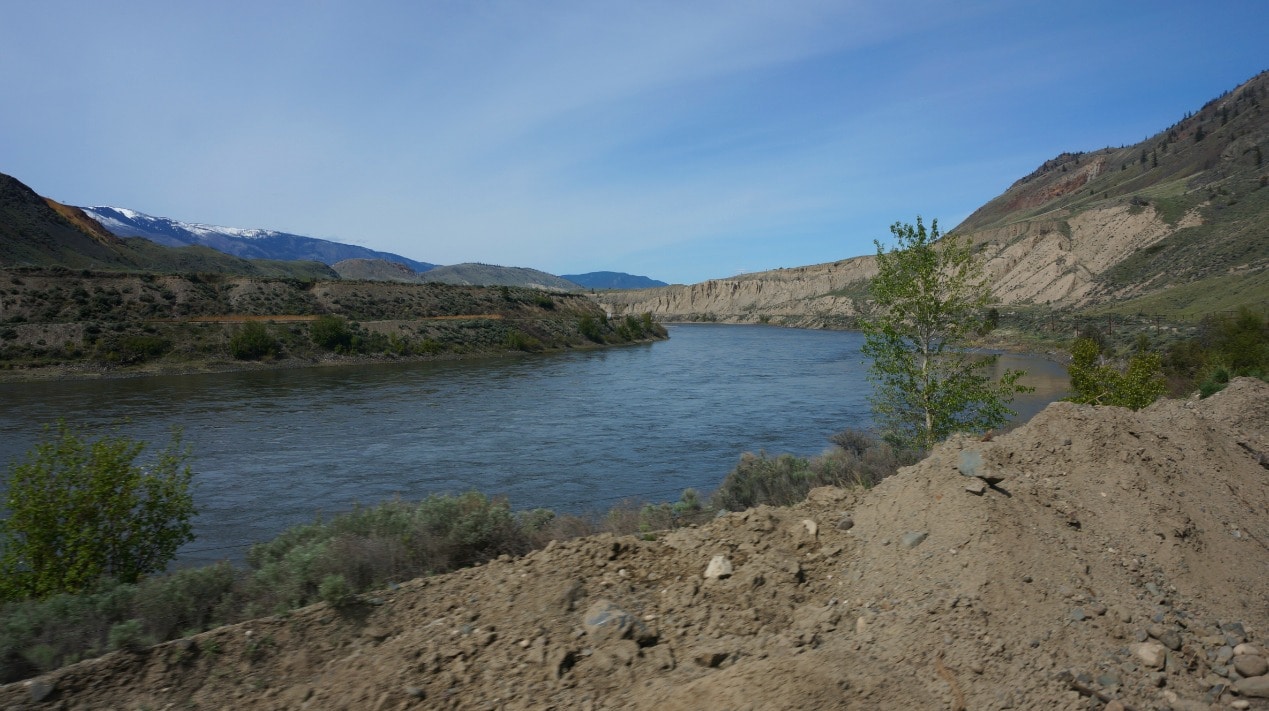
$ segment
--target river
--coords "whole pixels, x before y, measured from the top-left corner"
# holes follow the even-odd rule
[[[196,476],[196,539],[178,554],[181,565],[241,558],[250,543],[269,539],[284,528],[329,513],[398,496],[410,499],[474,489],[508,497],[515,509],[546,507],[564,511],[603,510],[624,499],[674,501],[685,487],[712,491],[745,451],[814,455],[828,447],[827,436],[848,426],[868,427],[866,364],[859,351],[863,336],[853,332],[800,330],[758,326],[675,325],[669,341],[601,350],[466,361],[371,365],[99,380],[0,384],[0,462],[18,461],[40,438],[43,427],[63,418],[94,436],[111,430],[161,446],[172,426],[182,427]],[[1064,367],[1036,357],[1004,355],[1000,365],[1028,370],[1025,382],[1038,389],[1013,403],[1025,419],[1066,391]]]

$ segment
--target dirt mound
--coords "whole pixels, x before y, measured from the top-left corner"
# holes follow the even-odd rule
[[[646,541],[604,536],[559,543],[519,559],[507,558],[455,574],[410,581],[342,613],[320,605],[136,652],[118,653],[0,690],[0,708],[522,709],[625,708],[653,709],[898,708],[920,709],[1269,708],[1264,642],[1269,641],[1269,468],[1269,385],[1241,379],[1207,401],[1164,401],[1140,412],[1055,403],[1025,426],[989,442],[959,437],[940,446],[929,458],[866,492],[818,489],[798,508],[757,508]]]

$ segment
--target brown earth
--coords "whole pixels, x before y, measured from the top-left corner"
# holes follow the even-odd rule
[[[602,536],[557,543],[519,559],[506,558],[453,574],[405,582],[343,613],[322,604],[285,615],[227,627],[138,652],[121,652],[0,689],[0,708],[131,709],[766,709],[1269,709],[1265,654],[1269,633],[1269,384],[1243,378],[1208,400],[1164,400],[1140,412],[1056,402],[1024,426],[988,441],[960,437],[939,446],[929,458],[867,491],[819,489],[797,508],[757,508],[648,540]],[[704,576],[715,556],[724,558],[731,574]],[[960,470],[1002,480],[990,487]]]

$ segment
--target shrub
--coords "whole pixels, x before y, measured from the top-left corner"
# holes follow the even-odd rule
[[[1103,362],[1101,351],[1096,342],[1090,339],[1077,339],[1072,348],[1072,361],[1068,369],[1073,395],[1067,400],[1078,403],[1126,407],[1136,410],[1151,404],[1166,391],[1166,384],[1163,378],[1161,359],[1156,353],[1139,353],[1131,357],[1123,369]]]
[[[759,505],[787,506],[802,501],[811,489],[821,486],[872,486],[894,473],[902,466],[913,464],[923,456],[921,450],[899,449],[876,437],[857,430],[845,430],[829,438],[838,447],[818,457],[806,459],[787,454],[772,458],[763,452],[742,454],[740,461],[712,496],[714,507],[735,511]]]
[[[246,323],[231,336],[229,346],[231,355],[237,360],[255,360],[266,357],[275,357],[279,351],[279,342],[271,336],[264,325],[255,321]]]
[[[535,352],[543,350],[543,345],[541,341],[518,330],[509,331],[504,341],[504,346],[510,350],[518,350],[528,352]]]
[[[310,325],[310,336],[313,342],[320,347],[338,352],[351,351],[353,344],[353,334],[346,319],[339,316],[329,314],[321,316]]]
[[[141,576],[162,570],[181,545],[193,539],[190,520],[196,512],[190,487],[193,475],[188,465],[189,452],[181,448],[179,430],[173,433],[171,442],[146,467],[134,463],[146,444],[123,436],[106,436],[89,443],[62,421],[55,434],[46,427],[46,438],[27,454],[25,462],[11,465],[5,504],[10,516],[0,522],[0,598],[17,599],[85,590],[107,575],[126,583],[136,582]]]
[[[579,332],[589,340],[598,343],[603,343],[603,334],[602,329],[598,321],[593,317],[589,315],[585,315],[579,318],[578,325]]]

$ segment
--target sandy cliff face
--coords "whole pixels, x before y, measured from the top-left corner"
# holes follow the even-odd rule
[[[1173,226],[1168,224],[1149,206],[1116,205],[1068,216],[1056,215],[962,235],[978,246],[997,297],[1005,304],[1045,304],[1057,306],[1083,306],[1111,296],[1096,283],[1098,276],[1139,250],[1149,247],[1180,229],[1199,224],[1200,218],[1193,212]],[[733,323],[772,322],[788,325],[822,326],[845,322],[858,313],[857,300],[865,297],[867,280],[876,274],[875,257],[863,256],[827,264],[763,272],[683,286],[601,294],[597,299],[613,314],[649,312],[664,320],[714,320]],[[1138,291],[1148,288],[1148,283],[1137,286]]]
[[[749,274],[690,285],[677,285],[652,289],[601,294],[598,299],[609,311],[616,314],[649,312],[665,320],[714,320],[733,323],[749,323],[769,320],[788,325],[823,325],[855,315],[854,295],[861,294],[862,287],[875,273],[875,260],[871,257],[858,257],[832,263]]]

